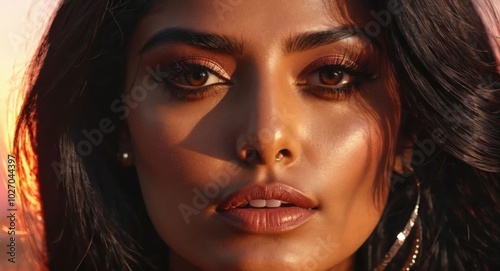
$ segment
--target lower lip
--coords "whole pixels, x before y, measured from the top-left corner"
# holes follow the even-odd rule
[[[306,222],[315,211],[311,209],[307,209],[298,207],[279,207],[277,208],[237,208],[221,211],[219,213],[224,221],[236,228],[245,232],[251,233],[268,234],[279,233],[291,230],[298,227]]]

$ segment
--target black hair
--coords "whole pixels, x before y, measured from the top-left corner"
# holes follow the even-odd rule
[[[110,104],[124,89],[125,51],[131,30],[150,5],[147,1],[137,0],[133,1],[68,1],[62,2],[31,64],[28,85],[29,89],[19,117],[16,138],[21,139],[27,136],[32,143],[37,163],[37,177],[42,205],[42,212],[45,222],[45,236],[47,251],[46,264],[50,270],[133,270],[149,268],[148,262],[154,262],[155,255],[150,254],[167,248],[158,242],[148,218],[145,214],[135,172],[121,168],[116,159],[117,147],[116,133],[101,134],[102,138],[96,135],[92,141],[85,134],[90,134],[98,127],[103,119],[109,119],[119,130],[120,120],[110,109]],[[22,141],[17,141],[16,154],[29,153]],[[154,235],[143,236],[146,232]]]
[[[375,264],[363,267],[359,270],[373,270],[396,239],[396,235],[404,226],[405,221],[401,222],[402,213],[408,217],[413,207],[416,189],[413,178],[417,177],[421,182],[422,198],[420,206],[420,218],[423,230],[422,251],[415,264],[414,270],[498,270],[500,266],[500,200],[500,92],[498,64],[490,44],[490,36],[486,31],[482,21],[471,1],[442,0],[394,1],[376,1],[377,12],[391,11],[392,20],[386,29],[389,57],[393,63],[403,102],[403,109],[407,115],[404,126],[413,127],[412,132],[418,136],[415,151],[425,156],[414,158],[413,165],[417,173],[404,184],[398,176],[390,187],[398,189],[391,194],[382,219],[370,238],[358,253],[358,257],[362,262]],[[389,266],[387,270],[399,270],[407,254],[403,253],[399,260]],[[411,243],[406,241],[406,251]]]
[[[28,92],[17,123],[15,153],[19,156],[30,156],[30,145],[35,155],[45,229],[47,253],[46,265],[51,270],[131,270],[166,269],[167,246],[160,241],[147,216],[134,169],[124,169],[117,161],[117,131],[124,123],[109,107],[124,90],[126,60],[124,56],[132,29],[153,3],[145,0],[109,0],[105,1],[66,1],[62,2],[32,62],[28,76]],[[421,142],[433,142],[434,149],[426,158],[424,163],[414,164],[416,176],[421,182],[422,198],[420,212],[423,230],[423,248],[414,266],[418,270],[497,270],[500,266],[499,213],[500,173],[500,93],[495,84],[484,84],[485,80],[499,82],[497,66],[483,23],[470,1],[443,0],[438,2],[430,0],[379,0],[372,3],[378,11],[391,9],[391,4],[399,3],[401,8],[386,27],[388,50],[400,86],[404,112],[408,115],[403,126],[407,134],[414,133]],[[389,248],[411,212],[416,195],[413,181],[393,181],[395,193],[391,193],[381,221],[371,236],[357,253],[356,269],[373,270]],[[114,131],[87,138],[104,118],[115,124]],[[401,253],[386,270],[399,270],[407,254]],[[410,250],[406,245],[403,252]]]

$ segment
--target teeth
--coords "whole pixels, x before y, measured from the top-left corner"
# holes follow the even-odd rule
[[[282,202],[279,200],[272,199],[268,200],[262,199],[258,199],[256,200],[251,200],[249,203],[250,206],[253,207],[257,208],[261,208],[265,207],[272,208],[280,207]]]
[[[251,207],[262,208],[262,207],[266,207],[266,200],[264,199],[258,199],[256,200],[251,200],[249,203]]]
[[[273,208],[280,207],[281,203],[281,201],[280,200],[270,199],[271,200],[266,200],[266,207]]]

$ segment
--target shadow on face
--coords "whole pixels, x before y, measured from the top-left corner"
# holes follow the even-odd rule
[[[318,269],[349,270],[353,264],[353,255],[374,229],[383,211],[391,169],[397,156],[396,145],[400,119],[400,107],[396,83],[385,55],[383,37],[366,35],[361,30],[372,20],[369,8],[357,1],[192,1],[161,1],[140,21],[133,34],[128,55],[128,96],[138,98],[127,119],[135,164],[148,213],[157,231],[172,251],[172,269],[186,270],[200,268],[204,270],[314,270]],[[220,206],[245,189],[257,186],[266,189],[277,186],[290,187],[308,199],[313,207],[307,218],[292,227],[282,226],[296,216],[286,204],[271,210],[267,207],[237,210],[236,223],[228,223]]]

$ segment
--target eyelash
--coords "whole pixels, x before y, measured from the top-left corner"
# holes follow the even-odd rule
[[[187,101],[193,101],[213,96],[222,91],[227,91],[228,87],[232,85],[230,77],[221,66],[211,60],[199,58],[182,58],[181,60],[165,65],[161,65],[161,74],[150,78],[163,86],[167,92],[174,94],[176,99]],[[317,60],[305,68],[303,72],[298,76],[300,80],[296,85],[307,93],[328,100],[338,100],[346,98],[353,93],[354,88],[359,88],[361,83],[375,80],[378,75],[373,71],[369,70],[367,66],[361,66],[350,60],[347,55],[342,56],[326,57]],[[340,72],[344,75],[352,77],[352,82],[347,83],[338,87],[330,87],[326,85],[307,83],[305,79],[311,75],[327,69]],[[174,81],[180,77],[185,76],[192,71],[204,71],[218,78],[221,82],[215,83],[200,87],[192,87],[182,86]]]
[[[314,62],[305,68],[304,70],[299,76],[302,82],[297,83],[297,86],[304,90],[305,92],[327,100],[334,100],[334,101],[347,98],[354,93],[354,89],[359,89],[361,83],[373,81],[379,77],[377,72],[369,69],[368,65],[360,65],[350,60],[349,56],[345,55],[344,56],[324,57]],[[304,78],[326,69],[330,69],[352,77],[352,82],[342,85],[339,87],[330,87],[326,85],[310,84],[304,81]]]
[[[223,68],[211,60],[199,58],[183,58],[178,61],[168,64],[160,64],[160,73],[150,77],[154,81],[163,85],[164,89],[175,96],[176,99],[188,101],[200,99],[214,95],[231,84],[229,76],[225,72]],[[205,71],[225,82],[221,82],[201,87],[184,87],[173,81],[182,76],[186,76],[186,74],[193,71]]]

